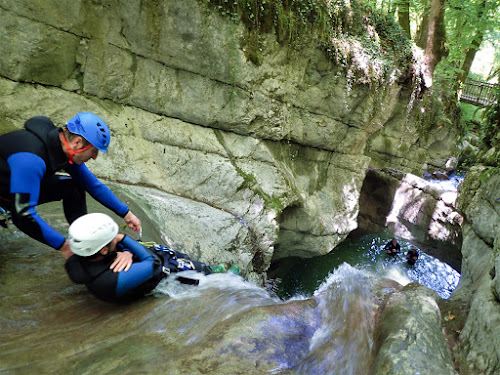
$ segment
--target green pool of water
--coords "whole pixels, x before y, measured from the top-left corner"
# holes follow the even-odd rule
[[[279,297],[285,299],[300,295],[305,296],[311,296],[314,292],[335,268],[345,262],[360,269],[370,270],[382,276],[387,276],[395,279],[401,283],[418,282],[436,291],[441,297],[446,299],[450,297],[451,293],[456,287],[460,278],[460,274],[448,265],[431,256],[424,253],[425,249],[418,248],[420,255],[415,265],[411,266],[406,262],[405,253],[415,246],[402,239],[397,238],[401,248],[401,253],[394,257],[387,255],[383,249],[386,243],[392,239],[392,233],[387,231],[367,235],[357,238],[347,239],[327,255],[307,259],[291,258],[282,261],[274,276],[275,290]]]

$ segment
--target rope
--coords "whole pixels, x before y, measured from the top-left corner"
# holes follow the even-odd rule
[[[136,241],[145,247],[152,247],[157,244],[155,241]]]

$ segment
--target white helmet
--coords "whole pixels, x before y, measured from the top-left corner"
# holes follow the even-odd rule
[[[111,242],[118,232],[119,228],[112,218],[105,214],[101,213],[92,213],[80,217],[71,224],[69,228],[69,239],[70,247],[74,254],[86,257],[96,254],[99,251],[110,242]]]

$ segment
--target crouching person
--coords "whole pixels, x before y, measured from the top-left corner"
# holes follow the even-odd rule
[[[65,266],[67,273],[72,281],[79,284],[85,284],[88,290],[99,299],[112,302],[125,302],[139,298],[154,289],[159,282],[173,272],[190,269],[209,274],[211,270],[205,264],[191,261],[188,257],[178,257],[176,252],[164,247],[155,250],[146,248],[135,240],[119,232],[118,226],[111,217],[101,213],[93,213],[82,216],[73,222],[69,228],[69,241],[70,247],[74,254],[66,261]],[[129,253],[132,258],[133,263],[119,272],[114,271],[117,259],[117,254],[122,252]]]

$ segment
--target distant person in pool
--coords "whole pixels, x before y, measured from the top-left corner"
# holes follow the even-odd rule
[[[395,256],[402,251],[399,244],[396,239],[397,238],[392,238],[392,240],[387,243],[384,248],[385,251],[386,249],[386,253],[392,256]]]
[[[203,263],[193,261],[185,254],[180,253],[159,245],[152,248],[148,248],[131,238],[119,232],[118,226],[112,218],[102,213],[92,213],[80,217],[70,224],[68,237],[71,250],[74,254],[66,261],[65,266],[67,273],[72,281],[79,284],[84,284],[93,295],[100,299],[111,302],[126,302],[143,296],[154,289],[163,278],[183,270],[193,270],[207,274],[218,271],[213,270]],[[118,272],[113,268],[118,261],[118,253],[124,253],[134,261],[122,271]],[[176,276],[180,282],[196,285],[197,280]]]
[[[416,262],[418,260],[419,254],[416,248],[412,248],[406,253],[407,263],[413,266]]]

